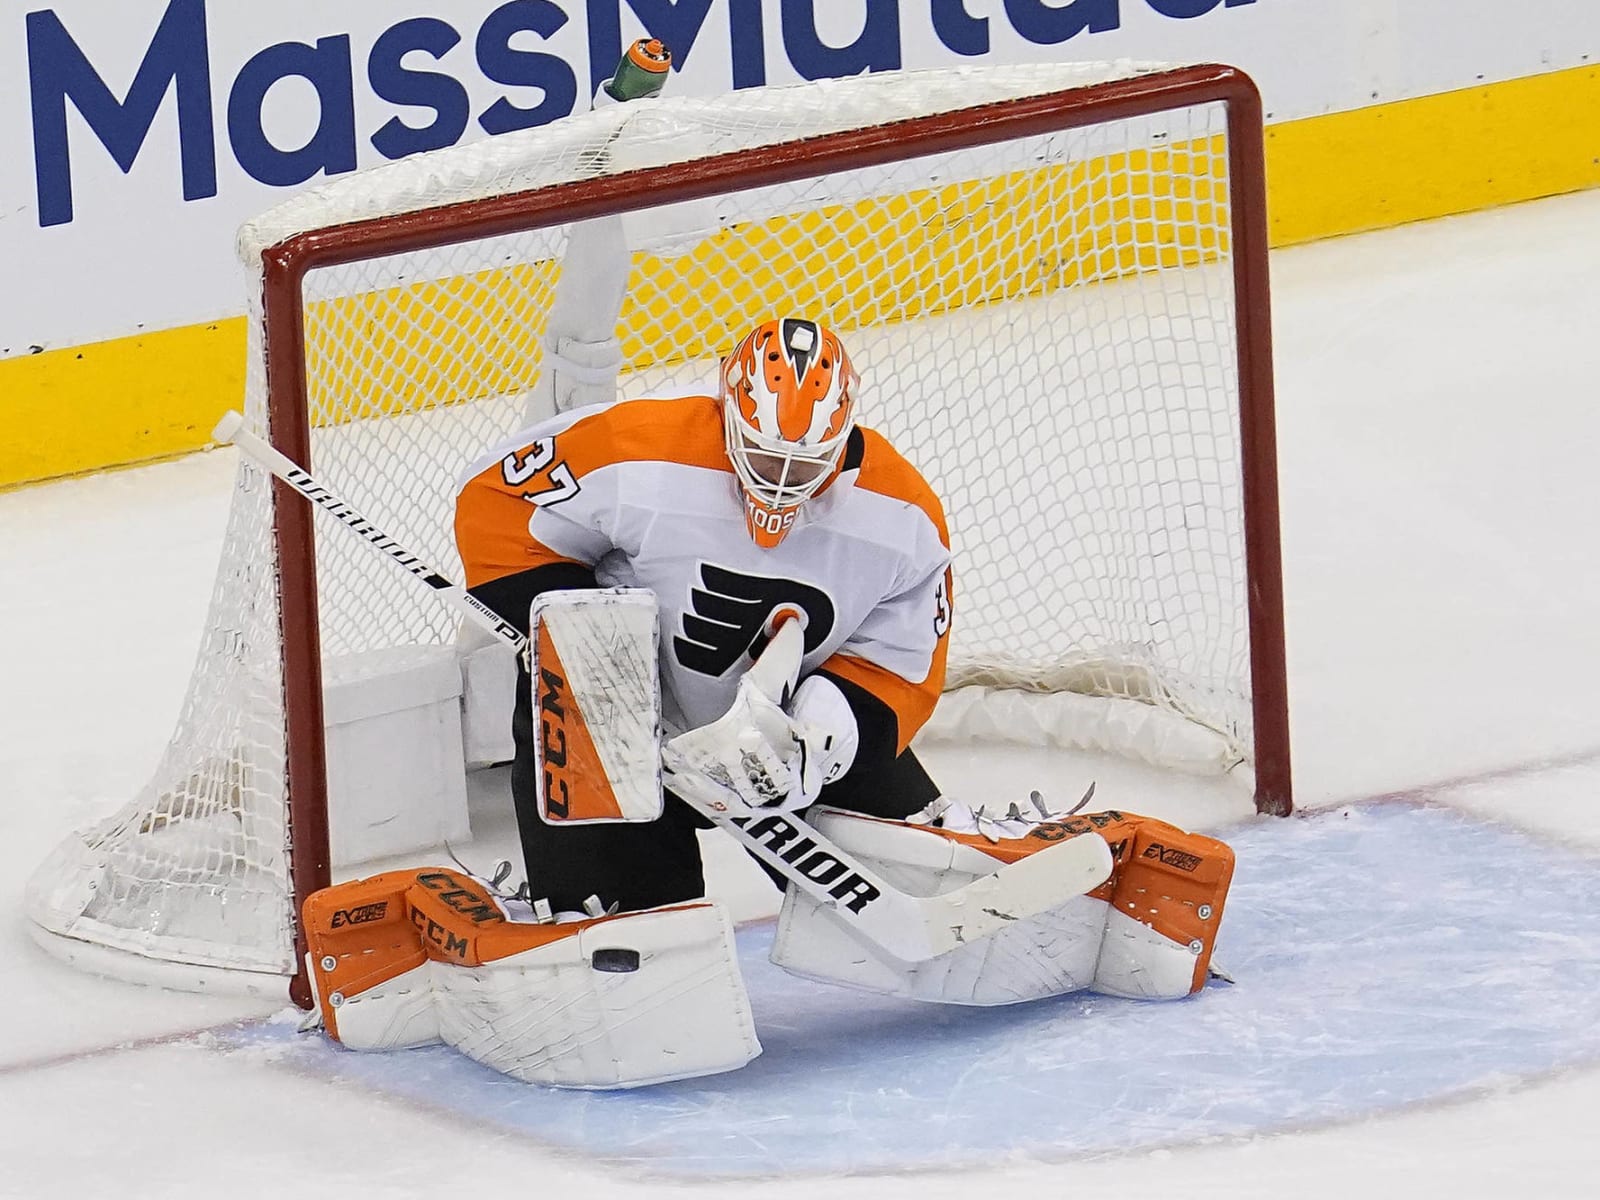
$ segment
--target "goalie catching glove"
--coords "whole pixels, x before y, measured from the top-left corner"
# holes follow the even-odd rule
[[[852,766],[860,743],[856,719],[842,691],[826,676],[811,676],[800,684],[787,708],[767,696],[748,675],[740,683],[734,703],[721,719],[668,740],[663,752],[665,786],[718,812],[803,809],[816,802],[824,786],[842,777]]]

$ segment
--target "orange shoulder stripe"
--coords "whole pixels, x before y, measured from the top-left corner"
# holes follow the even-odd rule
[[[706,395],[670,400],[640,400],[620,402],[592,416],[580,420],[556,436],[558,458],[567,462],[579,479],[590,470],[625,461],[661,461],[733,473],[727,454],[719,401]]]
[[[858,426],[865,442],[861,467],[855,486],[915,505],[925,513],[938,531],[941,543],[948,549],[949,539],[943,507],[936,493],[914,466],[880,434],[873,430]]]
[[[469,588],[550,563],[574,561],[533,539],[527,526],[537,501],[527,499],[527,493],[558,493],[566,471],[580,488],[587,473],[620,462],[652,460],[730,472],[718,402],[709,396],[674,400],[642,400],[623,402],[581,419],[554,436],[548,464],[514,484],[507,481],[505,463],[513,459],[520,463],[534,462],[535,438],[485,467],[462,487],[457,499],[454,529]]]

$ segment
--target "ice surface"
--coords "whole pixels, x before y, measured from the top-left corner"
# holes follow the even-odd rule
[[[575,1093],[523,1086],[441,1047],[380,1056],[348,1052],[280,1023],[224,1033],[221,1043],[376,1093],[427,1103],[591,1158],[676,1180],[982,1166],[1000,1161],[1058,1160],[1359,1118],[1443,1097],[1477,1093],[1575,1061],[1600,1059],[1600,857],[1540,845],[1531,837],[1436,806],[1390,803],[1329,810],[1284,825],[1261,819],[1231,835],[1239,861],[1217,959],[1236,983],[1215,982],[1191,1000],[1164,1005],[1083,995],[992,1010],[933,1005],[851,992],[791,977],[766,961],[773,927],[765,922],[740,933],[740,957],[764,1051],[758,1061],[735,1073],[627,1092]]]
[[[1248,823],[1228,835],[1251,848],[1225,926],[1224,958],[1240,983],[1164,1008],[1072,1000],[1030,1012],[919,1011],[901,1023],[888,1002],[851,1003],[829,1045],[779,1014],[824,1024],[823,991],[757,972],[768,1054],[745,1073],[616,1102],[485,1088],[477,1105],[377,1077],[394,1066],[371,1058],[358,1076],[276,1025],[228,1032],[275,1007],[92,980],[44,957],[25,935],[18,903],[24,875],[68,829],[109,810],[141,784],[169,734],[197,645],[233,472],[228,452],[0,495],[0,832],[15,867],[0,883],[8,1019],[0,1043],[0,1196],[412,1196],[432,1188],[567,1195],[816,1195],[820,1169],[830,1197],[1059,1196],[1117,1191],[1204,1196],[1590,1196],[1600,1155],[1589,1127],[1600,1100],[1595,1058],[1596,849],[1600,847],[1600,639],[1596,377],[1600,379],[1600,191],[1276,253],[1274,280],[1292,725],[1299,801],[1326,814],[1303,824]],[[1114,780],[1083,764],[1007,755],[973,778],[1076,795],[1088,773],[1124,808],[1162,810],[1160,780]],[[678,1120],[649,1160],[599,1115],[676,1105]],[[1183,1108],[1122,1052],[1137,1042],[1150,1061],[1213,1062]],[[735,857],[715,852],[719,883],[745,918],[771,907]],[[1027,1047],[1008,1032],[1046,1028],[1054,1034],[1034,1080],[990,1076]],[[988,1056],[948,1058],[952,1022]],[[665,1182],[675,1155],[704,1176],[757,1176]],[[829,1132],[789,1138],[803,1117],[825,1115]],[[846,1100],[827,1089],[823,1068],[850,1072]],[[1196,822],[1219,828],[1240,816],[1223,804]],[[771,1119],[765,1157],[750,1132],[761,1113]],[[754,1166],[730,1167],[729,1137]],[[1038,1091],[1079,1076],[1084,1091]]]

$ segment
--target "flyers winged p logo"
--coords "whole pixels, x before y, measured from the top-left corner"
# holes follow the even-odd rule
[[[828,594],[818,588],[786,578],[750,575],[702,562],[698,569],[699,586],[691,587],[688,605],[681,618],[681,632],[673,637],[674,654],[685,668],[717,678],[739,663],[748,664],[766,644],[769,618],[783,609],[799,610],[805,630],[805,647],[808,652],[823,642],[835,624],[835,607]]]

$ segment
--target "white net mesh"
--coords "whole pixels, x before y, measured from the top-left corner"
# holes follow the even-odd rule
[[[309,272],[303,285],[305,349],[316,477],[425,561],[459,577],[450,524],[460,469],[548,398],[548,337],[582,332],[583,319],[550,329],[552,307],[583,308],[595,264],[566,257],[579,242],[625,255],[623,303],[588,340],[618,339],[622,368],[604,387],[630,397],[705,389],[719,355],[756,321],[787,311],[817,316],[841,333],[863,375],[862,420],[886,434],[927,476],[946,503],[957,566],[951,682],[1114,697],[1210,731],[1222,767],[1252,758],[1227,142],[1222,104],[1208,103],[762,186],[573,227],[561,225]],[[208,633],[179,726],[160,772],[126,811],[65,844],[32,882],[29,912],[45,930],[159,958],[268,972],[291,970],[281,659],[269,489],[261,472],[242,466]],[[299,196],[242,231],[241,252],[259,266],[261,249],[299,232],[1022,97],[1140,76],[1154,69],[1125,65],[973,70],[863,79],[606,109],[548,127],[394,164]],[[325,657],[454,639],[456,622],[423,586],[318,514],[319,621]],[[268,404],[259,334],[253,335],[246,420],[265,431]]]

